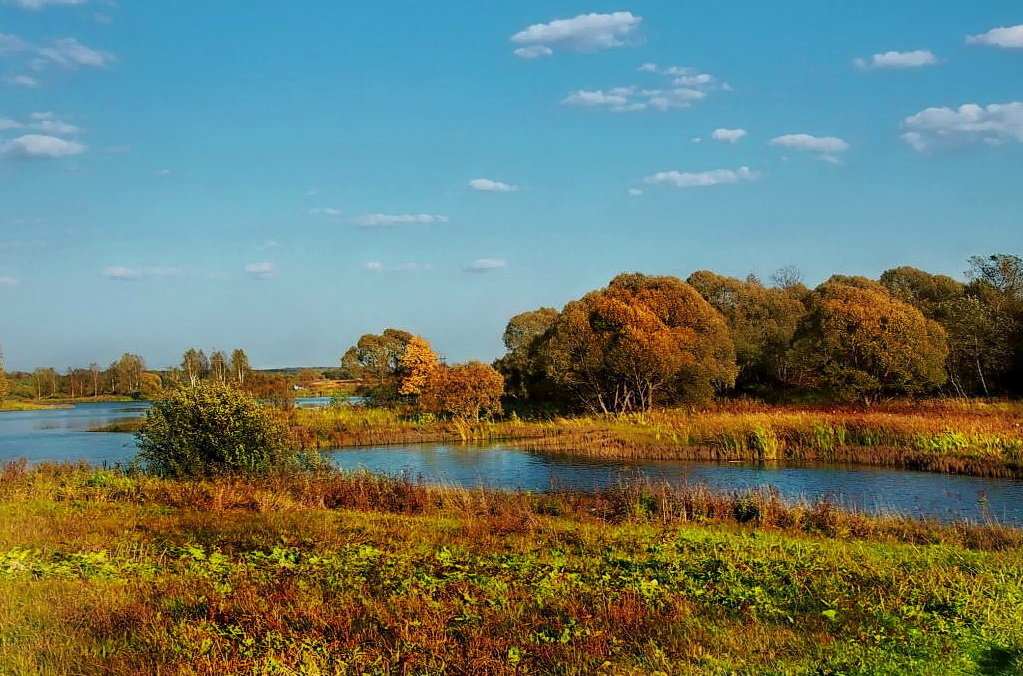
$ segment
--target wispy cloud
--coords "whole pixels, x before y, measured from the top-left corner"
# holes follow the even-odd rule
[[[472,190],[480,192],[514,192],[520,189],[518,186],[486,178],[477,178],[469,181],[468,185]]]
[[[363,269],[369,272],[377,273],[392,272],[416,272],[433,270],[434,266],[430,264],[426,264],[410,262],[388,264],[378,261],[370,261],[363,264]]]
[[[573,91],[561,101],[562,105],[591,108],[602,108],[618,113],[650,111],[666,111],[690,108],[696,102],[707,98],[710,93],[717,91],[730,91],[731,87],[710,74],[686,66],[677,66],[662,68],[653,63],[640,66],[639,72],[660,75],[663,83],[653,87],[633,85],[603,89],[581,89]]]
[[[449,218],[442,215],[420,214],[367,214],[356,217],[354,221],[356,225],[366,228],[376,228],[391,227],[399,225],[423,225],[440,224],[449,222]]]
[[[656,173],[643,179],[645,183],[653,185],[663,185],[679,188],[706,187],[724,184],[732,184],[760,179],[761,174],[743,165],[738,170],[720,169],[701,172],[688,172],[672,171]]]
[[[485,273],[507,269],[508,265],[507,261],[503,259],[489,258],[482,258],[474,261],[464,269],[466,272],[475,273]]]
[[[37,44],[24,39],[17,35],[0,33],[0,58],[10,59],[26,70],[37,73],[53,68],[72,71],[87,68],[105,68],[111,66],[117,59],[110,53],[89,47],[73,37],[60,38],[47,43]],[[9,85],[30,88],[38,88],[42,84],[38,76],[23,73],[8,76],[4,79]]]
[[[1014,26],[994,28],[982,34],[967,36],[966,43],[971,44],[977,44],[1012,49],[1023,49],[1023,24]]]
[[[258,262],[256,263],[250,263],[244,266],[243,271],[250,277],[256,280],[267,280],[277,275],[278,267],[274,262]]]
[[[8,276],[0,276],[0,287],[14,287],[20,285],[20,281],[16,278]]]
[[[31,10],[39,10],[51,6],[72,6],[85,4],[89,0],[2,0],[2,4],[11,5]]]
[[[309,208],[309,214],[312,215],[340,216],[343,212],[339,209],[328,207]]]
[[[55,159],[81,154],[86,150],[86,146],[77,142],[65,140],[54,136],[33,134],[28,134],[11,140],[0,146],[0,158],[16,160]]]
[[[854,65],[863,70],[878,70],[909,69],[936,65],[940,62],[935,54],[928,50],[917,50],[904,52],[892,51],[875,54],[868,58],[858,58],[853,61]]]
[[[7,76],[4,80],[8,85],[30,89],[36,89],[40,88],[42,83],[37,78],[27,75],[21,75]]]
[[[557,19],[547,23],[534,24],[512,36],[511,41],[520,46],[513,53],[520,58],[531,59],[550,56],[560,50],[586,53],[639,43],[638,33],[643,19],[627,11],[603,14],[597,13],[583,14],[570,19]]]
[[[903,140],[915,150],[922,152],[936,149],[974,145],[1000,146],[1012,142],[1023,142],[1023,101],[983,106],[973,103],[962,105],[957,109],[946,107],[932,107],[906,118],[903,122]]]
[[[159,279],[171,277],[177,277],[184,274],[184,269],[177,267],[140,267],[112,266],[103,269],[100,274],[107,279],[118,281],[138,281],[146,279]]]

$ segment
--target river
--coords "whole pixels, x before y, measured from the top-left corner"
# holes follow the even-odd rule
[[[591,489],[638,476],[671,483],[705,484],[713,488],[742,489],[773,486],[786,498],[811,500],[827,496],[845,505],[873,512],[899,513],[939,519],[981,521],[985,512],[1000,522],[1023,527],[1023,481],[958,476],[851,465],[822,465],[771,463],[723,463],[680,461],[618,461],[594,460],[561,454],[539,454],[501,444],[481,446],[450,444],[434,444],[336,450],[329,455],[339,467],[417,478],[455,486],[504,488],[543,491],[553,486]],[[105,466],[128,462],[135,454],[134,438],[131,434],[97,433],[88,430],[143,415],[148,405],[128,403],[80,404],[68,409],[0,413],[0,462],[25,458],[30,462],[78,460]],[[323,405],[327,399],[298,400],[299,405]]]

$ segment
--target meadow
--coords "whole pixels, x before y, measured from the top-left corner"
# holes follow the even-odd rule
[[[329,471],[248,479],[172,481],[67,465],[8,464],[0,486],[0,674],[880,674],[1020,673],[1023,654],[1023,533],[990,524],[946,526],[898,518],[874,518],[838,510],[832,504],[786,504],[770,493],[726,494],[632,483],[595,493],[524,494],[425,486],[408,480]]]

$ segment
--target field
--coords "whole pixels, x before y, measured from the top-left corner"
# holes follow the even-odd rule
[[[993,401],[935,400],[864,407],[789,407],[740,402],[695,408],[667,409],[632,415],[559,417],[543,421],[511,419],[483,423],[447,422],[390,409],[348,406],[296,410],[285,417],[297,445],[307,449],[445,441],[516,441],[529,449],[606,458],[704,460],[780,460],[845,462],[984,476],[1023,478],[1023,404]]]
[[[957,674],[1012,674],[1023,666],[1023,533],[992,525],[948,526],[843,513],[826,503],[789,506],[770,494],[728,495],[639,484],[591,494],[532,495],[446,489],[363,475],[324,473],[209,482],[174,482],[63,465],[36,468],[8,465],[0,489],[0,674]]]

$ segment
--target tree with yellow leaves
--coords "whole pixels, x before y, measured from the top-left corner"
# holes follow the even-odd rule
[[[438,366],[437,355],[432,349],[430,343],[420,336],[413,336],[408,341],[400,358],[399,372],[402,378],[398,394],[405,395],[420,395],[427,389],[431,376]]]

